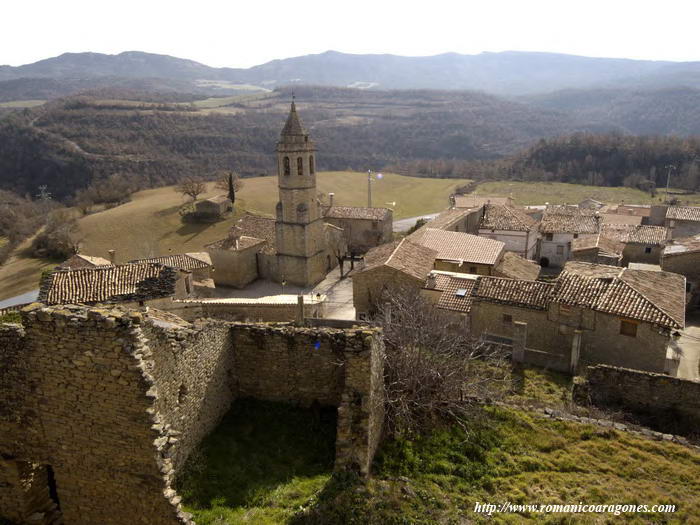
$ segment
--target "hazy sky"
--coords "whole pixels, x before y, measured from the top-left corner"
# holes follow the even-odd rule
[[[19,65],[68,52],[92,51],[112,54],[132,49],[189,58],[213,66],[247,67],[274,59],[322,52],[331,49],[351,53],[390,53],[404,55],[430,55],[451,51],[470,54],[486,51],[520,50],[556,52],[595,56],[674,60],[700,60],[700,2],[672,0],[457,0],[449,1],[375,0],[333,1],[308,0],[264,1],[256,0],[198,1],[125,0],[106,2],[98,0],[4,0],[0,22],[0,64]]]

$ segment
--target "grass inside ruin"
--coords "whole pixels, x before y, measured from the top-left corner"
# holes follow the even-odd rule
[[[347,524],[370,525],[378,524],[547,523],[565,524],[621,522],[626,523],[689,523],[700,514],[700,453],[676,444],[639,438],[613,429],[547,419],[525,412],[501,408],[487,409],[464,428],[457,425],[434,429],[428,435],[385,442],[377,456],[372,479],[365,483],[352,474],[331,476],[335,422],[330,417],[319,424],[309,411],[276,404],[247,401],[238,403],[193,459],[179,489],[186,507],[200,524],[281,524],[304,525]],[[474,503],[500,503],[506,501],[514,503],[675,504],[678,510],[675,514],[573,515],[501,514],[490,517],[474,513]],[[532,388],[540,381],[529,381]]]

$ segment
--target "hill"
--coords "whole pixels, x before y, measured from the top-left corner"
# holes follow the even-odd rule
[[[0,80],[24,78],[46,78],[79,79],[105,77],[174,79],[189,82],[193,86],[202,81],[216,81],[270,88],[293,83],[331,86],[394,89],[480,90],[503,95],[521,95],[573,88],[616,85],[626,87],[696,85],[700,76],[700,62],[677,63],[656,61],[585,57],[562,54],[512,51],[471,55],[452,53],[423,57],[409,57],[385,54],[359,55],[333,51],[272,61],[246,69],[214,68],[190,60],[130,50],[116,55],[93,53],[69,53],[18,67],[0,66]]]

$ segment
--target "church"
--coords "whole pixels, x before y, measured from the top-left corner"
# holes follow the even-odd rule
[[[226,238],[206,246],[215,269],[214,278],[216,284],[241,288],[259,278],[285,283],[307,288],[319,283],[338,263],[338,258],[347,255],[346,234],[342,228],[324,221],[325,210],[318,198],[316,186],[316,147],[304,127],[293,102],[276,149],[279,199],[275,218],[246,213],[231,230]]]

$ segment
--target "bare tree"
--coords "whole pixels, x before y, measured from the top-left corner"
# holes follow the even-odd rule
[[[182,194],[183,196],[187,196],[191,197],[193,202],[196,201],[198,196],[206,190],[206,183],[199,178],[191,177],[185,177],[176,187],[176,191]]]
[[[343,274],[344,260],[348,251],[348,245],[345,231],[341,228],[328,224],[326,226],[326,244],[332,256],[335,257],[338,263],[340,271],[340,278],[344,278]]]
[[[501,346],[489,344],[471,337],[465,324],[448,312],[438,309],[417,290],[397,287],[385,290],[379,301],[373,321],[382,327],[386,349],[384,358],[387,420],[388,430],[393,433],[416,432],[429,428],[438,420],[464,421],[465,416],[475,413],[474,408],[480,400],[501,398],[510,385],[510,368],[507,354]]]
[[[216,181],[215,188],[223,191],[230,192],[231,186],[230,182],[232,182],[234,192],[237,192],[241,190],[243,186],[243,182],[238,174],[234,171],[218,171],[216,177]]]

